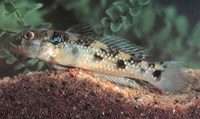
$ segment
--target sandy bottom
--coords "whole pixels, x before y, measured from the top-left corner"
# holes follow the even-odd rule
[[[32,72],[25,75],[14,76],[13,78],[6,77],[0,80],[0,118],[88,118],[94,119],[95,118],[122,119],[145,118],[157,118],[162,119],[166,118],[183,119],[196,119],[200,118],[200,70],[194,70],[190,69],[188,70],[192,84],[188,89],[188,93],[176,94],[172,94],[160,91],[149,85],[138,85],[133,89],[117,85],[114,84],[106,80],[96,76],[93,73],[79,69],[70,69],[65,71],[45,72]]]

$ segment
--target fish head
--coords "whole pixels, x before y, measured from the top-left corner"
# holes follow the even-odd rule
[[[14,37],[10,43],[11,47],[11,49],[16,53],[25,56],[33,58],[36,58],[42,60],[47,60],[53,55],[55,48],[54,43],[53,45],[50,41],[50,38],[48,36],[49,31],[45,30],[29,30],[22,32],[14,36]]]

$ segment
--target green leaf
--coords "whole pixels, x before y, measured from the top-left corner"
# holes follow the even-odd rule
[[[200,39],[200,21],[194,26],[196,27],[192,30],[190,38],[192,40],[189,40],[189,44],[191,48],[192,47],[200,48],[200,41],[199,43]]]
[[[30,65],[33,65],[37,63],[39,60],[35,59],[30,59],[30,61],[29,59],[27,63]]]
[[[27,12],[30,10],[24,7],[20,8],[17,8],[17,10],[23,18],[24,18],[27,13]]]
[[[4,17],[8,17],[10,15],[14,13],[15,12],[8,12],[5,10],[3,10],[2,16]]]
[[[189,26],[188,22],[185,16],[181,16],[177,17],[177,18],[175,22],[175,26],[177,31],[181,37],[186,36],[188,32]]]
[[[166,49],[167,50],[169,51],[167,52],[177,52],[181,50],[182,48],[182,41],[183,39],[179,37],[175,38],[174,37],[173,41],[171,41],[167,44]]]
[[[44,62],[40,61],[39,62],[37,66],[37,69],[38,71],[42,69],[44,65]]]
[[[134,5],[137,4],[138,0],[130,0],[128,1],[132,4],[130,5]]]
[[[118,2],[114,2],[113,4],[117,9],[118,12],[122,15],[124,15],[128,10],[129,6],[126,4],[124,3],[126,2],[119,1]]]
[[[142,36],[141,30],[137,29],[133,29],[135,30],[133,31],[137,38],[138,38],[142,39],[143,35]]]
[[[142,15],[141,20],[143,22],[140,23],[141,27],[141,31],[145,34],[146,34],[150,33],[154,26],[156,21],[156,17],[154,12],[152,8],[147,9],[143,10],[142,14],[140,15]]]
[[[109,28],[106,28],[105,30],[104,28],[103,35],[106,36],[113,34],[113,33]]]
[[[18,25],[23,26],[24,26],[24,23],[20,20],[18,20],[16,21]]]
[[[10,55],[4,50],[6,49],[2,49],[1,47],[0,52],[0,58],[6,58]]]
[[[148,0],[139,0],[139,4],[142,5],[146,5],[150,3],[150,1]]]
[[[130,8],[132,7],[129,8],[129,12],[131,16],[136,16],[140,14],[140,12],[141,6],[137,6],[139,7]]]
[[[24,69],[23,74],[25,74],[31,71],[29,68],[25,68],[25,71]]]
[[[3,4],[6,11],[11,14],[12,13],[16,10],[15,9],[11,3],[9,2],[7,2]]]
[[[99,34],[97,35],[102,35],[103,33],[103,26],[101,25],[95,25],[94,28],[95,33]]]
[[[27,26],[23,26],[23,30],[28,30],[32,29],[32,26],[30,25],[25,25]]]
[[[3,14],[2,13],[3,17],[6,17],[14,13],[16,9],[15,9],[11,3],[12,2],[5,2],[3,3],[4,7]]]
[[[11,1],[9,0],[3,0],[4,2],[2,3],[9,2]],[[14,2],[18,0],[12,0]]]
[[[41,24],[40,24],[34,27],[35,28],[49,28],[53,25],[50,23],[43,23]]]
[[[111,31],[116,32],[117,32],[121,29],[122,25],[122,23],[111,23],[111,27],[110,25]]]
[[[40,3],[33,3],[27,6],[25,6],[18,8],[16,8],[16,9],[21,16],[21,17],[25,19],[26,18],[30,16],[34,11],[42,7],[43,5]]]
[[[5,33],[3,30],[0,34],[0,37],[2,37]]]
[[[129,13],[125,16],[121,16],[122,18],[123,23],[124,25],[129,27],[133,25],[133,18]]]
[[[33,11],[38,9],[44,6],[42,5],[44,4],[38,3],[34,3],[30,5],[29,4],[28,8]]]
[[[171,20],[175,20],[174,19],[177,15],[176,16],[177,13],[176,8],[173,6],[168,6],[170,7],[166,8],[166,17]]]
[[[155,40],[153,41],[156,41],[160,43],[162,43],[164,41],[168,40],[168,39],[170,35],[172,30],[172,26],[170,22],[166,22],[166,26],[165,26],[159,30],[160,31],[156,33],[153,39]]]
[[[19,70],[25,67],[26,65],[22,63],[17,64],[14,68],[15,70]]]
[[[120,18],[120,16],[117,12],[114,7],[112,7],[106,10],[106,14],[109,16],[112,21],[115,21]]]
[[[102,18],[101,22],[104,27],[107,28],[110,26],[110,21],[108,17],[103,17],[105,18]]]
[[[6,60],[7,65],[8,64],[12,64],[17,61],[17,58],[13,56],[11,56],[7,59]]]

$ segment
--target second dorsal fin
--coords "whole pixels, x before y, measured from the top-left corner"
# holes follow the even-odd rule
[[[148,56],[148,51],[146,50],[142,47],[135,44],[124,38],[116,36],[108,36],[110,37],[106,37],[100,40],[100,42],[101,42],[107,45],[112,48],[128,54],[136,58],[144,59],[144,58]]]

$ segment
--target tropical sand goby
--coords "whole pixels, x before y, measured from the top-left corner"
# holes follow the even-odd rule
[[[91,29],[83,25],[75,26],[70,28],[66,31],[49,30],[41,29],[28,30],[23,32],[16,35],[10,43],[13,51],[17,53],[31,58],[35,58],[43,61],[57,69],[64,69],[68,67],[75,67],[94,72],[102,76],[106,76],[108,80],[122,85],[131,87],[133,79],[143,80],[148,82],[158,88],[165,91],[174,92],[181,92],[187,87],[188,83],[188,79],[187,74],[184,70],[185,69],[184,64],[175,61],[171,61],[162,63],[158,63],[148,62],[144,60],[145,54],[145,50],[141,47],[134,44],[124,38],[114,36],[110,36],[95,40],[88,36],[92,34]]]

